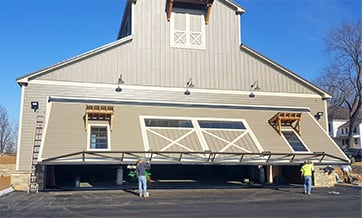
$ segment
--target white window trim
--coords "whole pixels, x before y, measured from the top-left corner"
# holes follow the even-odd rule
[[[88,124],[87,139],[87,150],[90,151],[110,151],[111,149],[111,140],[110,128],[109,124]],[[101,149],[91,148],[90,133],[91,135],[91,127],[95,127],[93,126],[97,126],[106,127],[107,129],[107,149]]]
[[[293,153],[310,153],[310,150],[306,144],[302,139],[297,132],[292,129],[284,129],[280,130],[282,131],[282,137]],[[294,133],[296,136],[300,141],[306,149],[308,151],[295,151],[292,146],[291,146],[286,138],[283,133],[285,131],[294,132]]]
[[[170,45],[171,47],[180,48],[201,49],[205,49],[206,42],[205,29],[205,20],[204,15],[202,11],[194,10],[189,10],[177,8],[174,8],[172,14],[171,13],[170,26]],[[183,44],[175,44],[175,32],[174,17],[175,17],[174,13],[182,13],[186,15],[186,44],[182,45]],[[200,15],[201,33],[201,44],[199,45],[193,45],[189,44],[190,40],[189,39],[191,33],[190,28],[190,14],[198,14]]]

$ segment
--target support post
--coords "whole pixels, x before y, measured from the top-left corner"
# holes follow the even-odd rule
[[[272,182],[273,184],[273,167],[272,165],[268,165],[267,167],[266,174],[267,183],[271,184]]]
[[[118,185],[122,185],[123,183],[123,167],[119,167],[117,170],[117,177],[116,184]]]

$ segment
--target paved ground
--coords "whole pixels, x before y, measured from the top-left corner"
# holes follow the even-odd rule
[[[13,192],[4,196],[0,197],[0,217],[7,217],[132,217],[247,217],[350,217],[361,217],[361,199],[362,191],[361,187],[341,185],[331,188],[314,188],[311,196],[301,193],[302,187],[298,185],[277,188],[230,188],[226,187],[215,189],[150,189],[151,198],[139,198],[133,189],[126,190],[84,191],[41,192],[37,194],[27,194],[23,192]]]

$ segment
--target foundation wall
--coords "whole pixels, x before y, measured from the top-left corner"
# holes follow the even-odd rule
[[[335,185],[336,183],[336,178],[334,172],[333,172],[329,174],[324,171],[324,167],[317,166],[319,167],[315,167],[314,176],[314,186],[317,187],[330,187]]]

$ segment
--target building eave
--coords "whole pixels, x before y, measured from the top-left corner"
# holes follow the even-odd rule
[[[233,1],[231,0],[224,0],[225,2],[235,8],[236,14],[240,15],[246,12],[246,9],[240,6]]]

